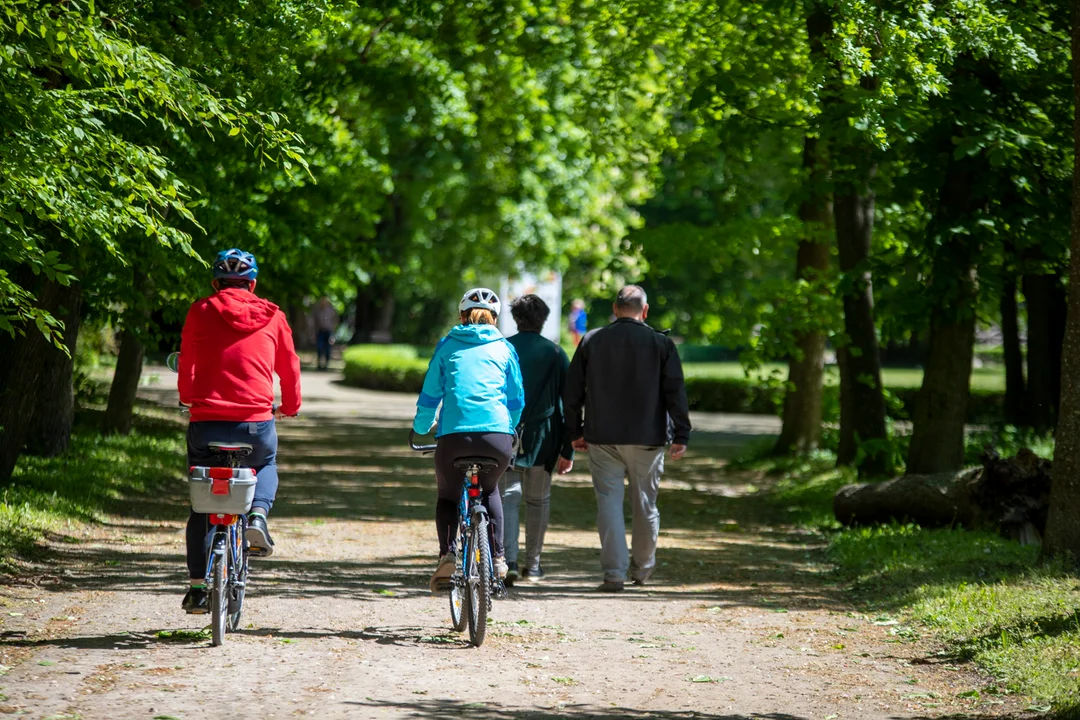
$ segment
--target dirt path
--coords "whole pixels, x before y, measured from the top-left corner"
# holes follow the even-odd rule
[[[688,458],[671,468],[661,491],[662,535],[655,584],[611,596],[592,591],[600,579],[592,492],[585,461],[556,485],[543,585],[514,588],[510,599],[497,602],[485,646],[472,650],[449,627],[447,599],[427,593],[426,580],[435,559],[431,462],[402,448],[413,407],[410,397],[340,388],[323,375],[306,374],[304,417],[281,428],[282,485],[272,527],[279,550],[274,558],[255,563],[243,631],[214,649],[199,632],[207,621],[181,614],[184,487],[166,498],[143,499],[139,518],[119,517],[53,546],[55,563],[34,585],[6,586],[0,599],[1,712],[33,718],[360,718],[436,717],[505,718],[910,718],[1003,713],[1005,708],[956,697],[982,682],[967,671],[924,659],[933,649],[897,634],[895,623],[854,613],[818,565],[820,538],[781,523],[748,483],[762,480],[724,473],[723,460],[758,435],[776,430],[772,418],[701,416]],[[168,389],[148,392],[168,402]]]

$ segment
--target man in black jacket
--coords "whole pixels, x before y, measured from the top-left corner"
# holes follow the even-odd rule
[[[672,339],[645,324],[649,307],[644,289],[631,285],[621,289],[614,304],[615,322],[585,334],[571,362],[564,395],[567,435],[576,451],[589,451],[591,472],[598,505],[598,522],[604,583],[597,589],[607,592],[622,591],[628,574],[635,584],[644,585],[655,568],[655,556],[659,527],[659,512],[656,504],[660,479],[664,465],[664,447],[670,440],[672,461],[684,456],[691,428],[681,362]],[[629,479],[633,514],[632,549],[628,555],[623,516],[624,477]]]

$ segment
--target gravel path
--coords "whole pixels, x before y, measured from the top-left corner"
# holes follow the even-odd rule
[[[340,387],[332,374],[304,374],[304,416],[281,427],[281,489],[271,524],[279,552],[271,559],[255,562],[243,629],[220,648],[208,647],[203,620],[180,613],[185,489],[179,484],[168,497],[143,499],[141,517],[118,517],[53,538],[49,563],[38,576],[0,588],[0,712],[32,718],[405,718],[622,718],[787,719],[961,717],[1000,716],[1012,707],[956,697],[986,682],[935,657],[931,646],[897,632],[896,620],[860,614],[829,581],[820,556],[821,536],[789,526],[760,498],[766,479],[724,471],[725,458],[778,427],[774,418],[697,414],[691,452],[672,466],[661,491],[661,564],[651,585],[608,596],[593,591],[600,578],[587,459],[556,484],[543,584],[514,588],[509,599],[496,602],[486,643],[476,650],[449,629],[447,599],[427,593],[426,580],[435,559],[431,459],[414,456],[403,446],[415,398]],[[144,396],[175,404],[170,375],[163,371]]]

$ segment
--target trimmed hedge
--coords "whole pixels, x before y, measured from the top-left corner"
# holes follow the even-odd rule
[[[415,393],[420,393],[428,363],[412,345],[358,345],[345,350],[344,382],[349,385],[371,389]],[[726,377],[707,372],[698,374],[688,367],[686,387],[690,408],[696,411],[779,415],[784,395],[784,384],[747,377]],[[972,424],[997,424],[1003,419],[1004,397],[1003,392],[972,388],[968,409],[968,422]],[[890,414],[896,419],[909,419],[919,389],[910,387],[887,387],[896,400]],[[839,389],[834,385],[826,385],[824,403],[826,419],[838,420]]]
[[[344,375],[344,382],[352,386],[371,389],[415,393],[420,393],[429,360],[421,359],[416,348],[409,345],[356,345],[346,349],[343,356],[345,364]]]

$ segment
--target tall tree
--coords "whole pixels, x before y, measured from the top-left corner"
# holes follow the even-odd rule
[[[1080,563],[1080,493],[1080,293],[1075,289],[1080,288],[1080,0],[1073,0],[1071,10],[1071,41],[1074,115],[1073,186],[1068,312],[1063,351],[1061,410],[1058,418],[1049,513],[1043,546],[1044,557],[1067,556],[1074,563]]]

